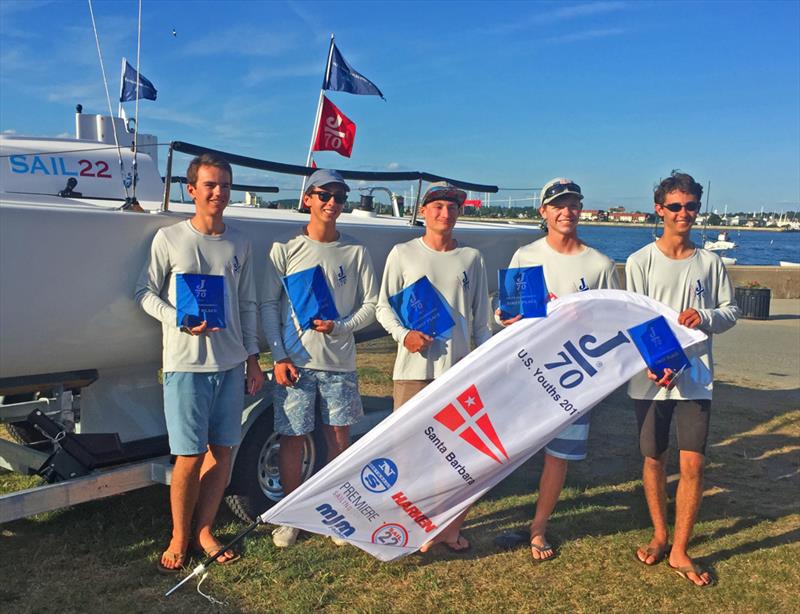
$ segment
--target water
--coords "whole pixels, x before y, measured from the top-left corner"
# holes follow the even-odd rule
[[[737,259],[737,265],[778,265],[780,261],[800,262],[800,233],[729,229],[729,238],[737,247],[723,254]],[[602,226],[580,225],[579,235],[585,242],[601,251],[619,263],[624,263],[629,255],[645,245],[653,241],[653,226]],[[702,229],[692,230],[692,239],[698,247],[703,245]],[[715,230],[707,230],[707,240],[715,240],[719,231]],[[660,226],[657,233],[661,234],[662,229]]]

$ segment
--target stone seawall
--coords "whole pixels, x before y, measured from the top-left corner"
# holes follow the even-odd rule
[[[793,299],[800,298],[800,267],[760,266],[745,266],[734,265],[726,267],[735,286],[741,286],[756,282],[761,286],[771,288],[771,299]],[[617,264],[618,275],[623,286],[625,285],[625,279],[624,264]]]

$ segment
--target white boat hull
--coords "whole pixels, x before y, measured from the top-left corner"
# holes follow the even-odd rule
[[[161,326],[137,307],[133,299],[134,287],[157,229],[186,218],[185,212],[136,213],[77,206],[72,207],[2,203],[0,207],[0,340],[0,377],[40,374],[87,369],[106,369],[160,362]],[[274,239],[302,226],[308,217],[296,212],[262,210],[229,210],[226,214],[227,223],[246,233],[254,246],[256,279],[260,285],[269,248]],[[486,258],[491,290],[496,289],[496,270],[507,265],[515,249],[540,235],[534,227],[504,226],[465,223],[456,231],[459,241],[480,249]],[[396,244],[422,234],[423,228],[409,226],[406,220],[390,218],[364,218],[343,214],[339,229],[360,239],[370,251],[378,276],[382,273],[388,251]]]

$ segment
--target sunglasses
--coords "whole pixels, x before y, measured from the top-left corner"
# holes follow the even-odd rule
[[[670,212],[677,213],[684,209],[689,212],[695,212],[700,210],[701,205],[696,201],[691,201],[685,204],[673,203],[661,205],[663,207],[669,210]]]
[[[581,194],[581,188],[576,184],[571,182],[569,183],[558,183],[548,188],[545,192],[545,199],[549,198],[556,195],[560,194],[566,191],[573,192]]]
[[[316,191],[309,194],[317,196],[322,202],[328,202],[332,197],[336,204],[342,205],[347,202],[347,194],[334,194],[330,192],[324,191]]]

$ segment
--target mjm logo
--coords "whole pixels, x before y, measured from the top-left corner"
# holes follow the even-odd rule
[[[328,526],[342,537],[348,537],[355,533],[356,529],[345,519],[346,518],[330,505],[326,503],[319,505],[316,509],[324,518],[322,521],[324,525]]]

